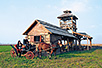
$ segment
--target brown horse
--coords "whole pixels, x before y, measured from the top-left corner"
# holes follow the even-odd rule
[[[50,58],[51,60],[52,53],[54,52],[55,59],[57,59],[56,56],[56,50],[58,49],[56,45],[53,44],[51,45],[43,42],[38,45],[39,53],[39,58],[41,58],[41,54],[42,50],[45,51],[50,54],[49,60]]]

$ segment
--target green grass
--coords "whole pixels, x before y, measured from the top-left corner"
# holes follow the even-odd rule
[[[17,58],[19,57],[12,58],[10,55],[10,53],[11,47],[9,46],[0,46],[0,68],[38,68],[36,67],[41,68],[69,68],[67,67],[72,68],[83,68],[81,67],[86,68],[102,68],[102,49],[96,49],[98,50],[93,49],[89,51],[74,51],[70,52],[57,55],[57,60],[56,58],[55,60],[53,55],[51,60],[46,57],[43,56],[42,59],[40,59],[36,57],[32,60],[31,59],[27,59],[24,57]]]
[[[12,47],[10,46],[0,46],[0,52],[9,52],[10,51]]]

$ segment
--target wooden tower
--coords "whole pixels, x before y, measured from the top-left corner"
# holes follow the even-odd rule
[[[63,11],[64,13],[65,14],[61,14],[63,15],[56,17],[61,20],[58,21],[60,22],[60,26],[62,29],[71,30],[73,35],[73,31],[76,32],[77,30],[76,24],[76,20],[78,20],[78,19],[75,15],[74,16],[70,10]]]
[[[74,14],[73,16],[72,11],[69,10],[63,11],[65,13],[57,17],[59,19],[60,25],[61,28],[72,32],[73,35],[75,35],[74,32],[77,32],[76,20],[78,20],[78,19]],[[75,40],[75,45],[77,45],[77,40]]]
[[[75,45],[77,45],[77,41],[78,41],[80,46],[81,44],[81,40],[87,40],[87,46],[89,46],[88,44],[88,40],[90,40],[90,46],[93,46],[92,45],[92,40],[91,42],[92,37],[85,33],[81,33],[83,32],[79,33],[77,31],[77,27],[76,23],[77,25],[76,20],[78,20],[78,19],[75,15],[74,16],[70,10],[65,10],[67,11],[62,11],[65,13],[57,17],[59,20],[60,26],[63,30],[64,29],[68,31],[71,31],[73,35],[78,39],[76,40],[75,41]],[[89,50],[89,47],[86,48]]]

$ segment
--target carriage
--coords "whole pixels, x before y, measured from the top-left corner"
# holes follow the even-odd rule
[[[51,56],[54,51],[54,55],[56,56],[56,51],[59,47],[53,44],[49,44],[42,42],[40,42],[38,47],[35,46],[37,45],[32,45],[27,43],[29,42],[27,40],[26,42],[20,45],[17,44],[13,46],[12,44],[11,46],[12,48],[10,52],[12,57],[14,57],[18,56],[19,57],[24,56],[28,59],[33,59],[35,57],[39,56],[40,59],[41,57],[41,52],[44,51],[48,52],[48,55],[50,55],[49,59],[50,58],[51,60]],[[55,58],[56,58],[56,57],[55,56]]]
[[[13,47],[12,48],[10,52],[12,57],[17,57],[15,56],[21,57],[19,56],[24,56],[28,59],[33,59],[35,55],[36,56],[37,56],[36,53],[36,48],[33,46],[32,45],[30,50],[26,49],[25,45],[24,47],[23,45],[21,49],[18,49],[17,44],[13,46],[14,45],[10,45]]]
[[[31,44],[27,44],[23,43],[25,44],[21,44],[21,46],[17,44],[13,46],[12,44],[11,46],[12,48],[10,52],[11,56],[11,57],[15,57],[18,56],[19,57],[24,56],[28,59],[32,59],[36,56],[38,56],[38,54],[36,50],[36,46],[34,45],[32,46]]]

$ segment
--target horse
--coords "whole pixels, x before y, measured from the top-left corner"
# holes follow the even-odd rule
[[[38,47],[39,53],[39,57],[41,60],[41,54],[42,50],[48,52],[48,54],[50,54],[49,58],[50,60],[53,52],[54,52],[55,59],[57,59],[56,56],[56,50],[59,48],[57,46],[53,44],[51,45],[52,44],[48,44],[46,43],[43,42],[39,43]]]

